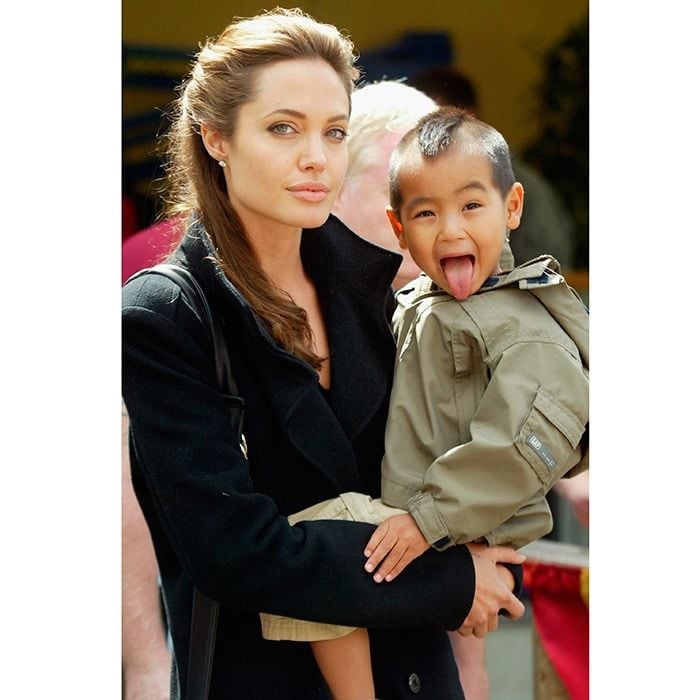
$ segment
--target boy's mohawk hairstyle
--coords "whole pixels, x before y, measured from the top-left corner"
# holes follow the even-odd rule
[[[416,126],[418,145],[422,154],[427,157],[433,157],[448,148],[451,142],[452,135],[456,128],[467,122],[472,121],[471,115],[465,110],[454,107],[443,107],[421,119]]]
[[[407,151],[416,144],[421,155],[425,158],[433,158],[447,150],[456,139],[460,139],[482,152],[490,164],[494,184],[504,198],[515,181],[509,148],[503,136],[496,129],[472,116],[467,110],[451,106],[445,106],[421,118],[413,129],[406,133],[396,146],[391,156],[389,176],[389,187],[390,203],[395,212],[399,212],[402,204],[402,197],[399,185],[399,172],[402,159]],[[461,126],[465,127],[463,133],[456,137]]]

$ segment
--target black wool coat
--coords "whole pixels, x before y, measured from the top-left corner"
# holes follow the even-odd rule
[[[200,224],[192,224],[174,256],[187,264],[202,285],[214,312],[224,320],[225,334],[238,387],[245,404],[244,432],[248,443],[248,460],[239,448],[218,389],[208,336],[170,280],[154,274],[129,281],[123,291],[123,393],[131,424],[130,442],[133,485],[152,534],[164,590],[180,688],[186,687],[192,585],[222,603],[212,676],[211,698],[302,700],[329,697],[307,643],[263,641],[260,632],[258,611],[370,628],[377,696],[383,699],[423,697],[444,700],[463,697],[445,630],[459,627],[473,600],[475,569],[465,547],[456,547],[441,553],[431,550],[411,564],[395,582],[375,584],[363,568],[363,549],[374,526],[350,522],[307,522],[291,527],[284,516],[351,489],[379,496],[380,466],[395,347],[387,317],[390,283],[398,265],[398,256],[362,240],[332,216],[322,227],[302,232],[303,264],[317,286],[329,337],[332,385],[328,398],[319,391],[317,373],[307,364],[278,347],[245,300],[210,257],[214,251]]]

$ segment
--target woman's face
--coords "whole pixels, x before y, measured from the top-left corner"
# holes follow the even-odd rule
[[[257,96],[240,108],[231,138],[222,142],[227,162],[225,174],[229,198],[251,237],[255,237],[258,232],[273,233],[287,229],[295,230],[320,226],[327,218],[345,174],[348,160],[346,138],[349,115],[349,98],[341,80],[333,68],[324,61],[312,59],[295,59],[277,62],[259,71]]]

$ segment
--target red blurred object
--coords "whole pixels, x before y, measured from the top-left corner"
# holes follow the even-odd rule
[[[155,224],[132,235],[122,242],[122,284],[132,275],[142,269],[161,262],[169,253],[181,234],[179,223],[176,219],[170,219]]]
[[[125,196],[122,196],[122,242],[123,242],[137,231],[137,213],[135,204],[131,199]]]
[[[582,595],[582,579],[588,575],[588,569],[527,561],[524,564],[524,585],[528,589],[532,607],[534,623],[544,649],[572,700],[589,700],[589,615],[588,606]]]

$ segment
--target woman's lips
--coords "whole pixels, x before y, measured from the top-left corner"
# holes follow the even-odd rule
[[[329,187],[321,183],[309,182],[305,183],[301,183],[287,188],[290,193],[297,198],[303,201],[314,202],[320,202],[326,199],[330,191]]]

